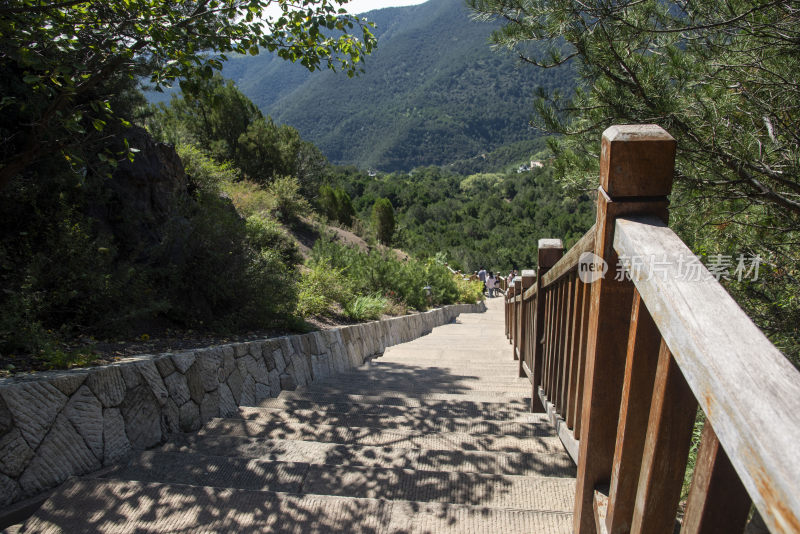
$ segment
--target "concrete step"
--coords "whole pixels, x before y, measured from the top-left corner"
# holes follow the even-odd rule
[[[322,424],[331,426],[354,427],[366,427],[380,429],[404,429],[431,432],[455,432],[475,434],[497,434],[520,437],[549,436],[555,434],[546,414],[521,414],[510,420],[489,420],[473,417],[433,417],[429,414],[416,411],[409,413],[369,413],[355,414],[331,412],[327,410],[314,410],[292,409],[287,410],[253,407],[241,407],[232,418],[239,417],[246,420],[266,423],[273,422]]]
[[[421,471],[397,468],[354,466],[340,466],[214,456],[186,453],[150,452],[139,455],[127,464],[103,476],[110,479],[253,490],[411,501],[482,505],[492,507],[571,512],[575,485],[574,479],[565,478],[469,473],[449,471]]]
[[[481,451],[428,450],[390,446],[384,447],[297,440],[265,439],[248,437],[208,435],[179,435],[159,449],[166,452],[178,452],[193,453],[215,456],[231,456],[253,459],[265,459],[281,462],[300,462],[314,465],[359,466],[422,470],[533,476],[575,477],[575,466],[565,450],[549,453],[530,453]]]
[[[355,370],[339,374],[333,377],[322,380],[320,384],[332,383],[340,380],[345,382],[359,380],[390,381],[412,381],[416,383],[426,383],[437,384],[441,382],[458,384],[475,382],[491,384],[507,384],[530,385],[528,378],[518,378],[515,373],[508,373],[498,374],[496,369],[475,369],[460,371],[435,367],[422,367],[410,365],[399,365],[391,362],[381,366],[377,364],[361,367]],[[516,365],[508,368],[516,370]]]
[[[211,420],[197,435],[224,435],[270,439],[297,440],[372,446],[386,446],[435,450],[461,450],[533,453],[552,453],[562,451],[563,447],[558,437],[521,437],[497,435],[473,435],[465,433],[447,432],[432,432],[398,429],[378,429],[363,427],[345,427],[304,423],[285,423],[277,421],[264,423],[229,418]]]
[[[508,372],[498,373],[496,369],[479,368],[461,371],[433,366],[425,367],[410,365],[401,365],[391,362],[383,364],[374,363],[368,366],[363,366],[353,371],[342,373],[330,378],[322,380],[319,384],[333,383],[340,379],[344,381],[369,380],[389,382],[393,381],[437,384],[441,382],[460,384],[476,382],[491,384],[515,384],[530,385],[528,378],[518,378],[515,373]],[[517,370],[517,365],[509,366],[509,370]]]
[[[414,407],[423,407],[470,403],[489,404],[505,404],[508,408],[520,410],[520,411],[529,409],[531,397],[512,392],[456,393],[410,394],[399,392],[388,392],[384,394],[365,394],[345,393],[339,394],[308,391],[282,391],[278,398],[286,400],[300,400],[316,402],[351,403],[365,403]]]
[[[380,534],[438,532],[451,533],[531,533],[566,534],[571,531],[571,514],[563,512],[501,509],[473,506],[316,495],[307,495],[142,482],[95,479],[71,479],[55,493],[23,527],[23,532],[103,532],[116,534],[202,531],[207,532],[255,532],[300,534],[342,532],[366,532]]]
[[[437,386],[430,384],[401,384],[393,383],[385,384],[362,381],[339,384],[315,384],[305,387],[299,387],[294,391],[301,392],[309,392],[317,394],[338,395],[401,396],[405,397],[418,398],[429,395],[447,394],[452,395],[478,395],[488,398],[496,396],[530,397],[532,390],[530,386],[522,386],[510,384],[497,385],[477,383],[470,386],[457,384],[441,384]]]
[[[340,398],[331,402],[282,398],[269,398],[259,403],[259,408],[288,411],[302,410],[320,412],[327,414],[341,414],[349,416],[383,416],[389,418],[407,418],[413,420],[437,420],[445,418],[456,419],[497,420],[526,422],[530,421],[537,422],[543,414],[531,414],[526,406],[518,405],[511,406],[506,403],[464,403],[426,402],[418,406],[405,406],[401,404],[389,405],[385,404],[350,402]]]
[[[382,390],[408,392],[451,393],[465,393],[505,391],[512,392],[522,395],[530,394],[532,387],[527,378],[514,378],[515,373],[503,373],[511,376],[500,378],[496,374],[486,373],[488,376],[465,375],[457,376],[444,372],[438,373],[434,370],[427,373],[390,373],[378,370],[336,375],[310,384],[307,389],[317,391],[373,392]]]

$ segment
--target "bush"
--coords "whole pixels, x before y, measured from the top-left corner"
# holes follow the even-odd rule
[[[218,330],[227,330],[263,327],[276,321],[286,321],[293,311],[295,295],[292,266],[287,263],[278,251],[257,246],[258,240],[266,241],[268,237],[261,227],[248,223],[239,217],[229,200],[211,195],[203,195],[199,204],[188,215],[190,236],[182,236],[182,227],[176,228],[175,239],[168,243],[167,249],[182,259],[178,262],[173,262],[168,270],[164,284],[169,290],[171,306],[169,318],[185,325],[209,326]]]
[[[361,295],[344,304],[343,309],[345,315],[353,320],[362,321],[379,319],[386,309],[389,304],[389,300],[377,294],[367,296]]]
[[[342,276],[342,270],[334,269],[324,263],[312,262],[307,271],[303,272],[298,287],[298,293],[296,313],[304,318],[314,316],[331,314],[335,303],[343,304],[353,300],[353,293],[348,284],[349,281]]]
[[[223,187],[224,194],[230,198],[237,210],[243,217],[258,216],[265,217],[269,216],[273,203],[272,196],[258,184],[245,180],[227,183]]]
[[[339,188],[334,189],[326,185],[320,187],[317,203],[321,211],[329,220],[338,222],[346,226],[350,226],[355,215],[355,211],[350,197],[343,189]]]
[[[81,183],[74,175],[56,171],[34,181],[22,178],[12,181],[0,196],[0,279],[0,352],[21,352],[36,354],[51,351],[60,340],[89,333],[112,334],[126,330],[133,323],[166,308],[164,296],[152,290],[153,270],[135,263],[131,257],[141,251],[122,253],[113,236],[98,232],[96,222],[84,213],[90,200],[99,196],[98,185],[89,179]]]
[[[460,276],[456,276],[455,279],[459,295],[458,300],[465,303],[476,303],[481,300],[484,300],[483,283],[478,280],[471,281]]]
[[[278,222],[272,219],[252,215],[246,218],[246,230],[249,242],[256,249],[260,251],[273,251],[278,254],[286,265],[295,265],[302,262],[302,257],[295,241],[283,228]]]
[[[176,146],[176,151],[180,157],[187,174],[199,190],[210,193],[218,193],[225,190],[227,184],[233,183],[239,179],[239,171],[229,163],[219,163],[195,146],[185,144]]]
[[[372,221],[377,235],[377,239],[382,243],[386,245],[390,245],[395,229],[395,219],[394,210],[389,199],[382,198],[377,200],[373,206],[372,213]]]
[[[296,177],[285,176],[276,178],[267,188],[267,192],[272,198],[272,208],[277,218],[284,223],[296,220],[302,215],[310,212],[311,208],[307,200],[300,195],[300,184]]]
[[[427,309],[431,305],[440,305],[458,302],[459,292],[455,280],[447,268],[431,260],[423,262],[412,259],[402,261],[391,251],[372,250],[366,253],[330,240],[319,239],[312,250],[312,258],[317,265],[322,264],[339,271],[347,279],[354,292],[361,295],[378,294],[402,301],[419,310]],[[424,288],[430,284],[432,290],[430,304]]]

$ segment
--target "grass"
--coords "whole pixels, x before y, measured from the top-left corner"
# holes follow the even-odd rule
[[[345,315],[353,320],[362,321],[379,319],[386,310],[389,303],[388,299],[377,294],[367,296],[361,295],[344,304],[343,309]]]

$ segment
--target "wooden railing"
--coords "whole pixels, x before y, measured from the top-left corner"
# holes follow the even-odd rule
[[[531,378],[533,410],[547,411],[566,447],[578,465],[574,529],[578,533],[673,533],[693,430],[699,407],[706,419],[680,532],[743,532],[753,504],[771,533],[800,531],[800,374],[755,326],[710,273],[666,225],[676,142],[657,125],[611,127],[603,133],[596,225],[565,255],[559,240],[540,240],[537,272],[525,270],[506,294],[506,331],[520,365],[520,375]]]

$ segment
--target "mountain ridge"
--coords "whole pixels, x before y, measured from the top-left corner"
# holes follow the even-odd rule
[[[532,95],[539,86],[549,90],[573,86],[573,75],[569,69],[546,71],[522,66],[511,54],[492,52],[487,40],[495,25],[471,20],[469,11],[461,0],[432,0],[415,6],[386,8],[365,13],[364,17],[376,24],[377,50],[365,60],[365,73],[353,79],[330,71],[307,72],[299,65],[288,64],[271,55],[230,58],[222,71],[266,114],[298,129],[303,137],[317,145],[332,162],[374,168],[384,171],[407,170],[420,166],[445,164],[494,150],[506,144],[540,137],[527,126],[532,110]]]

